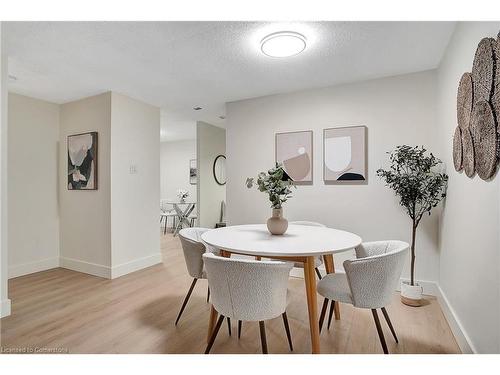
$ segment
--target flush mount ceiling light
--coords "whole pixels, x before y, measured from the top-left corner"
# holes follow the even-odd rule
[[[278,58],[289,57],[299,54],[306,48],[306,38],[301,34],[289,31],[283,31],[270,34],[265,37],[261,40],[261,50],[265,55]]]

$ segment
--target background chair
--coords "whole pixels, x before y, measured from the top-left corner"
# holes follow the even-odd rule
[[[210,352],[224,318],[228,317],[242,321],[259,321],[262,352],[267,355],[267,342],[264,321],[277,317],[281,315],[284,323],[290,349],[293,351],[293,347],[286,313],[287,299],[287,287],[290,271],[293,267],[292,263],[275,261],[259,261],[247,259],[233,259],[220,257],[206,252],[203,256],[207,273],[209,285],[212,293],[212,304],[216,311],[220,314],[205,351],[205,355]]]
[[[321,331],[326,311],[328,300],[345,303],[349,303],[356,307],[371,309],[379,337],[384,353],[388,353],[387,347],[376,309],[380,308],[397,343],[398,341],[396,334],[385,307],[390,303],[394,292],[397,288],[405,258],[409,245],[401,241],[379,241],[365,243],[356,248],[357,259],[347,260],[343,263],[346,274],[335,273],[326,275],[317,285],[317,292],[325,298],[319,321]]]
[[[164,221],[164,228],[163,233],[165,236],[167,229],[168,223],[168,219],[171,218],[172,220],[172,229],[175,228],[175,222],[178,215],[175,211],[176,210],[170,209],[168,208],[168,204],[166,203],[162,200],[160,200],[160,224]]]
[[[176,319],[175,324],[176,326],[187,304],[198,279],[206,279],[206,274],[202,257],[206,250],[205,244],[201,241],[201,236],[205,231],[210,230],[207,228],[192,227],[194,228],[185,228],[179,231],[179,235],[188,272],[191,277],[193,277],[193,280]],[[231,335],[231,330],[230,321],[228,317],[228,325],[229,335]],[[210,289],[208,286],[207,295],[207,302],[209,301],[210,295]]]
[[[296,225],[311,226],[322,227],[326,227],[325,225],[317,222],[307,221],[293,221],[288,223],[291,225]],[[315,271],[317,275],[319,280],[321,280],[322,276],[319,270],[319,268],[323,263],[322,257],[320,256],[315,258]],[[304,264],[301,262],[296,262],[295,264],[294,262],[294,267],[300,268],[304,268]]]

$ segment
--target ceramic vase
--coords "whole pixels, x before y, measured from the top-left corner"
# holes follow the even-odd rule
[[[273,209],[272,212],[272,217],[267,220],[267,227],[270,233],[274,235],[281,235],[285,233],[288,227],[288,222],[283,216],[283,209],[281,208],[279,209]]]

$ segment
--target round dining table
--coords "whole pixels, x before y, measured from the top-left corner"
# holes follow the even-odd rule
[[[212,247],[220,250],[221,256],[229,257],[233,254],[253,256],[258,260],[262,257],[294,262],[300,262],[304,264],[304,276],[308,310],[312,353],[315,354],[320,353],[320,346],[316,286],[316,276],[314,270],[316,257],[322,255],[327,273],[335,273],[333,258],[333,254],[350,250],[361,244],[362,240],[358,235],[348,232],[331,228],[301,225],[289,225],[285,235],[271,235],[265,224],[231,226],[209,230],[202,234],[201,239]],[[210,315],[207,340],[210,336],[216,323],[218,313],[212,306]],[[340,319],[340,311],[336,302],[335,318]]]

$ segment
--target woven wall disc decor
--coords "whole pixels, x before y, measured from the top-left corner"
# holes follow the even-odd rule
[[[496,118],[497,124],[497,131],[500,132],[500,128],[498,124],[500,121],[500,32],[499,36],[496,41],[495,46],[495,61],[496,65],[495,69],[494,86],[491,102]]]
[[[458,171],[462,170],[462,133],[461,128],[457,126],[454,133],[453,142],[453,159],[455,170]]]
[[[465,129],[469,127],[473,104],[473,84],[472,77],[471,73],[466,72],[462,76],[459,85],[457,95],[457,119],[458,125],[461,129]]]
[[[480,101],[475,104],[471,120],[471,129],[474,145],[475,169],[479,177],[486,180],[493,176],[496,170],[497,154],[496,148],[497,146],[497,138],[495,122],[492,109],[488,101]]]
[[[475,169],[474,148],[472,137],[469,129],[462,130],[462,144],[463,150],[462,154],[463,158],[463,166],[465,173],[468,177],[473,177]]]
[[[482,100],[490,101],[493,86],[494,70],[495,66],[494,55],[494,44],[496,40],[492,38],[483,38],[478,45],[474,58],[472,71],[473,85],[473,96],[474,104]]]

